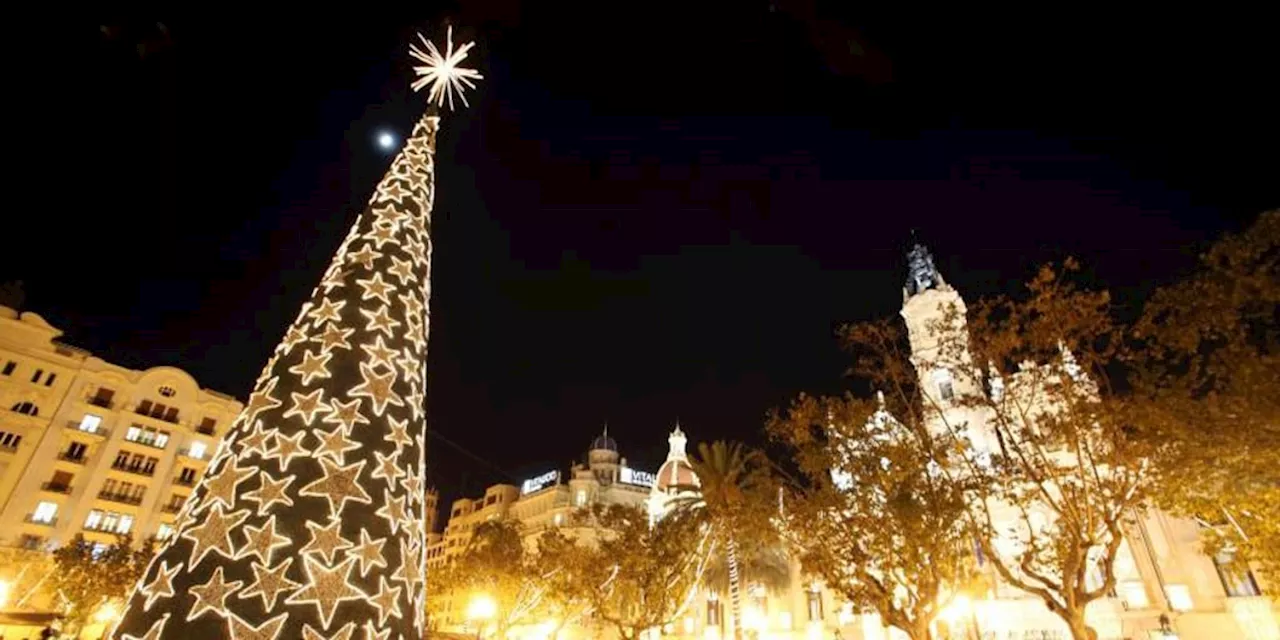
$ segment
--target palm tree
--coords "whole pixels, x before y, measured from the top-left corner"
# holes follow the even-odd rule
[[[696,455],[690,457],[689,463],[698,481],[696,486],[676,487],[683,495],[675,499],[676,508],[699,515],[711,527],[726,549],[725,562],[735,638],[742,636],[741,578],[739,556],[739,546],[748,541],[753,549],[770,537],[772,529],[768,522],[770,512],[768,463],[762,452],[735,442],[716,441],[710,444],[700,443]]]

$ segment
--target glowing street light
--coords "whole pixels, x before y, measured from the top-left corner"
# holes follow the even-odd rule
[[[4,607],[7,606],[12,587],[11,583],[0,579],[0,607]]]
[[[487,594],[481,593],[473,596],[470,601],[466,611],[466,615],[468,619],[475,622],[477,627],[477,639],[479,639],[486,622],[495,617],[497,613],[497,604],[495,600]]]
[[[114,601],[107,601],[98,607],[93,615],[93,621],[105,625],[107,625],[119,619],[121,612],[119,604]]]

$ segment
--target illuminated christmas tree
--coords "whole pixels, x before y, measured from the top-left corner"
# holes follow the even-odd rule
[[[387,639],[423,637],[425,557],[424,410],[435,142],[440,119],[436,109],[452,103],[480,74],[460,67],[472,44],[454,48],[450,31],[444,54],[424,38],[425,50],[411,47],[411,55],[421,61],[413,89],[429,88],[430,106],[343,242],[323,278],[262,371],[245,408],[179,516],[176,531],[141,579],[113,636],[119,639]]]

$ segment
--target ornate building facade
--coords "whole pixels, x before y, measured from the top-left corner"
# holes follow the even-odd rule
[[[162,539],[172,534],[175,517],[242,406],[236,399],[201,387],[188,373],[174,367],[155,367],[142,372],[115,365],[56,340],[62,333],[36,314],[0,307],[0,410],[0,455],[0,544],[42,550],[62,545],[79,533],[96,544],[113,544],[117,534],[130,534],[137,544],[152,535]]]

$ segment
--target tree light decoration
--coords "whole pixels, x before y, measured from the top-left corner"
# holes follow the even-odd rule
[[[451,43],[444,57],[432,46],[414,89],[431,84],[434,103],[416,126],[339,248],[326,273],[267,362],[244,409],[211,460],[207,472],[178,515],[174,534],[148,568],[111,636],[117,640],[175,637],[190,640],[423,638],[425,585],[425,368],[429,319],[431,233],[436,140],[440,119],[437,108],[480,74],[457,67],[471,45],[455,51]]]
[[[410,54],[425,65],[413,67],[414,72],[421,76],[410,85],[416,91],[429,86],[428,99],[438,107],[443,107],[447,99],[450,110],[454,109],[454,93],[465,105],[470,106],[465,97],[465,90],[476,88],[470,80],[483,78],[479,71],[458,66],[467,56],[474,43],[470,41],[455,48],[452,39],[452,27],[448,27],[445,52],[443,56],[435,44],[420,34],[417,35],[426,47],[425,51],[414,45],[410,45]]]

